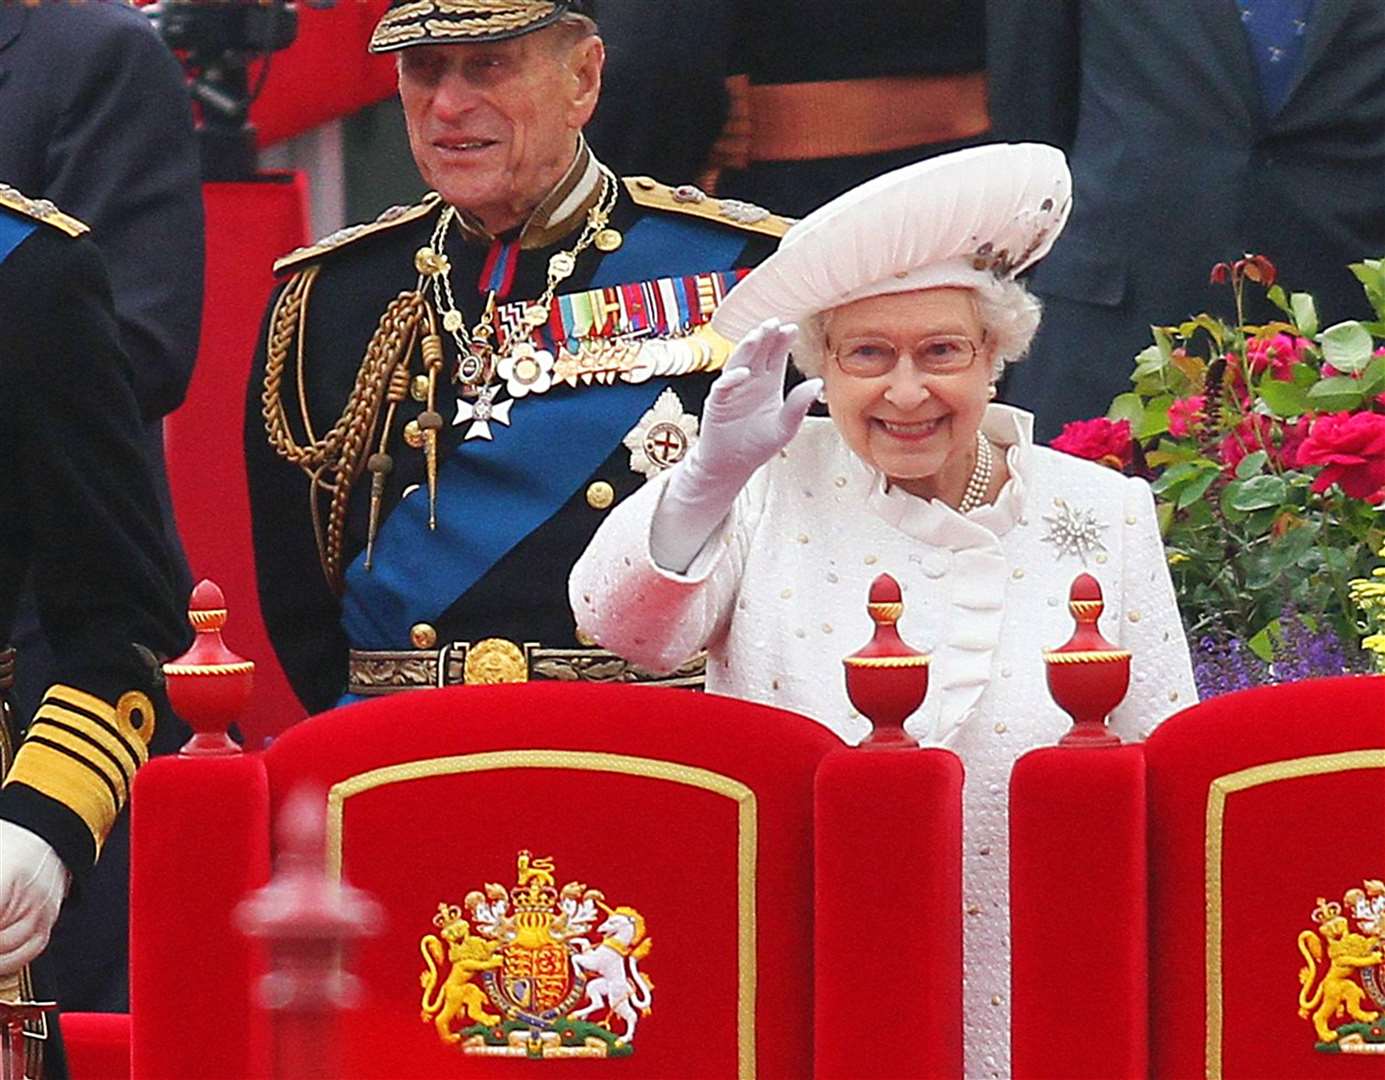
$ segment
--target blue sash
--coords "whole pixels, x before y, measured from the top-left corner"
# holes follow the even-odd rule
[[[3,262],[37,227],[37,222],[0,207],[0,262]]]
[[[363,551],[346,571],[342,624],[352,647],[364,649],[408,648],[410,627],[434,619],[464,594],[521,541],[553,516],[616,448],[671,380],[656,379],[643,383],[556,389],[516,401],[510,427],[492,424],[493,441],[465,441],[439,467],[436,530],[427,529],[427,489],[420,488],[394,508],[377,533],[372,570],[365,570]],[[603,259],[588,288],[730,268],[745,243],[741,234],[670,216],[643,217],[626,235],[623,246]]]

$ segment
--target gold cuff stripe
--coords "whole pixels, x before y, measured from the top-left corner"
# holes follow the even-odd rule
[[[122,731],[115,712],[111,712],[109,718],[83,709],[62,705],[49,698],[40,707],[34,721],[34,730],[46,720],[51,720],[101,746],[127,776],[131,776],[148,758],[148,746],[136,735]]]
[[[99,771],[113,783],[113,795],[119,802],[128,796],[136,766],[128,765],[111,745],[89,731],[79,729],[50,716],[35,721],[28,734],[28,738],[41,738],[50,745],[61,745],[69,751],[80,756],[95,771]]]
[[[98,853],[111,828],[121,805],[110,781],[104,774],[92,768],[89,761],[64,747],[52,744],[46,738],[30,736],[21,746],[5,784],[21,783],[61,803],[82,819],[91,833]]]

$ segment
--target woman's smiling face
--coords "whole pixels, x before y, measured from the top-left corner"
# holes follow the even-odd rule
[[[973,293],[963,288],[938,288],[866,298],[832,310],[824,321],[826,361],[822,372],[829,411],[846,444],[862,459],[909,493],[925,498],[959,499],[975,461],[976,435],[989,400],[993,363]],[[843,356],[898,355],[891,369],[875,375],[850,374],[843,368]],[[960,370],[936,371],[929,355],[940,355],[957,345],[974,347],[974,359]]]

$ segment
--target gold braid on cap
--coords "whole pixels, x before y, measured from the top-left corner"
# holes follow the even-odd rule
[[[322,439],[315,436],[307,402],[305,371],[305,325],[309,296],[320,269],[315,265],[291,276],[277,299],[271,314],[261,412],[270,445],[280,457],[303,470],[310,480],[310,508],[320,561],[328,585],[339,594],[342,588],[346,517],[352,490],[368,464],[372,475],[372,511],[369,543],[373,543],[385,478],[392,466],[386,447],[396,407],[408,394],[410,364],[415,351],[422,351],[429,381],[429,408],[433,410],[434,390],[442,363],[434,313],[420,291],[401,292],[386,308],[369,343],[342,415]],[[290,425],[283,398],[283,381],[290,349],[296,352],[297,395],[305,441],[299,442]],[[370,452],[384,410],[386,418],[376,452]],[[322,512],[323,497],[328,499],[325,525]],[[422,335],[424,347],[416,349]]]

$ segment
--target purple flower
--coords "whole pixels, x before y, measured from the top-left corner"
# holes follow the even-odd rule
[[[1268,666],[1238,638],[1207,635],[1197,641],[1192,651],[1194,677],[1200,699],[1204,699],[1273,682]]]

